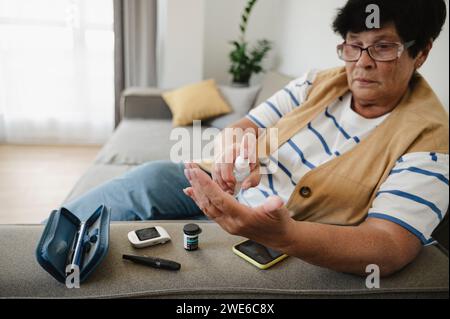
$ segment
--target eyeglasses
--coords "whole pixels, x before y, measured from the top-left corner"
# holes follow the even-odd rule
[[[409,48],[415,44],[415,40],[405,43],[379,43],[369,46],[365,48],[355,45],[345,43],[345,42],[337,46],[337,52],[340,59],[349,62],[355,62],[359,60],[361,56],[363,51],[367,51],[369,55],[373,60],[381,62],[387,62],[395,60],[399,58],[405,50]]]

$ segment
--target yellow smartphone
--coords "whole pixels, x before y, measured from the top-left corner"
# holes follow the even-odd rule
[[[286,258],[288,256],[251,240],[247,240],[242,242],[235,245],[232,249],[234,253],[241,257],[245,260],[257,267],[264,270],[269,268]]]

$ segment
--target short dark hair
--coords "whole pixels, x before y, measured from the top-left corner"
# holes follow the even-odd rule
[[[349,0],[344,7],[338,10],[338,13],[333,23],[333,30],[345,39],[348,32],[358,33],[367,30],[366,23],[366,18],[370,15],[366,11],[366,7],[370,4],[375,4],[379,6],[380,10],[380,22],[381,26],[393,22],[399,35],[403,42],[407,42],[415,40],[415,44],[408,49],[409,55],[414,58],[421,51],[426,48],[429,41],[434,40],[439,36],[446,18],[447,11],[444,0]]]

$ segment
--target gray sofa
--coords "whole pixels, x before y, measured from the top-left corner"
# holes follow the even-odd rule
[[[414,262],[393,276],[381,279],[381,287],[377,289],[366,289],[365,278],[336,272],[307,264],[301,260],[291,257],[271,269],[263,271],[256,268],[232,253],[231,246],[243,239],[228,234],[213,222],[200,222],[203,232],[200,236],[200,249],[195,252],[187,252],[183,249],[182,228],[185,221],[156,221],[152,222],[112,222],[111,228],[110,248],[106,259],[89,279],[80,289],[69,289],[57,282],[39,267],[34,257],[34,249],[43,229],[42,225],[32,225],[0,226],[0,297],[137,297],[160,298],[226,298],[231,297],[254,298],[408,298],[426,297],[448,298],[449,267],[447,250],[441,246],[426,247]],[[168,159],[171,146],[176,142],[169,139],[171,128],[171,114],[161,97],[159,89],[142,89],[132,88],[122,93],[122,121],[112,136],[99,153],[94,162],[67,197],[66,201],[76,198],[88,190],[145,162]],[[137,251],[127,242],[126,235],[128,231],[151,225],[163,225],[173,238],[169,244]],[[124,262],[120,256],[125,253],[152,255],[179,261],[182,265],[181,271],[173,274]],[[290,78],[272,72],[266,76],[255,104],[259,104],[288,82]],[[436,235],[448,249],[448,222],[441,225]]]
[[[173,127],[171,121],[172,116],[170,110],[161,97],[162,90],[154,88],[129,88],[124,91],[121,97],[121,116],[122,120],[112,136],[100,151],[93,164],[76,185],[67,198],[66,202],[78,196],[93,187],[138,165],[149,161],[160,160],[168,160],[171,148],[177,141],[169,139]],[[291,80],[292,78],[273,72],[265,77],[258,95],[254,104],[257,105],[268,98]],[[202,123],[202,131],[208,128],[208,124]],[[187,126],[186,129],[192,132],[192,126]],[[209,142],[203,141],[203,145]]]

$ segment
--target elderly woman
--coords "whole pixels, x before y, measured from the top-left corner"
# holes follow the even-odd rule
[[[411,262],[424,246],[434,242],[430,235],[443,219],[448,207],[448,116],[430,87],[416,71],[424,64],[445,20],[446,8],[443,0],[350,0],[339,12],[333,24],[334,29],[345,41],[336,48],[339,58],[345,61],[345,67],[319,72],[311,72],[295,80],[234,125],[233,129],[252,129],[257,135],[260,128],[278,128],[277,159],[270,153],[252,166],[252,174],[245,180],[237,197],[232,196],[236,183],[233,173],[233,163],[223,161],[227,156],[236,159],[235,145],[227,146],[214,163],[210,175],[194,164],[181,165],[168,162],[149,163],[92,191],[66,207],[78,211],[84,206],[104,202],[113,208],[113,219],[149,219],[196,218],[205,214],[230,233],[246,237],[291,256],[295,256],[313,264],[344,272],[364,274],[367,265],[378,264],[382,275],[391,274]],[[381,28],[369,30],[366,25],[366,6],[376,3],[380,9]],[[261,174],[261,166],[278,168]],[[262,136],[257,136],[263,144],[267,141]],[[242,148],[248,153],[249,142]]]
[[[397,271],[413,260],[423,246],[433,241],[430,235],[446,214],[448,203],[448,117],[431,89],[416,71],[424,64],[445,19],[445,5],[443,1],[423,1],[419,0],[397,1],[350,0],[339,13],[333,27],[345,40],[337,49],[339,57],[346,62],[345,68],[316,73],[312,72],[294,81],[264,104],[251,111],[248,117],[237,123],[234,127],[255,129],[275,126],[279,129],[278,160],[268,157],[280,168],[274,173],[261,176],[255,168],[238,197],[239,202],[225,192],[234,188],[235,181],[232,174],[233,164],[215,162],[212,182],[205,173],[192,165],[187,165],[186,174],[192,186],[186,190],[205,213],[230,233],[243,236],[314,264],[341,271],[363,274],[367,265],[376,263],[384,276]],[[365,24],[365,7],[371,3],[379,4],[382,28],[367,30]]]

